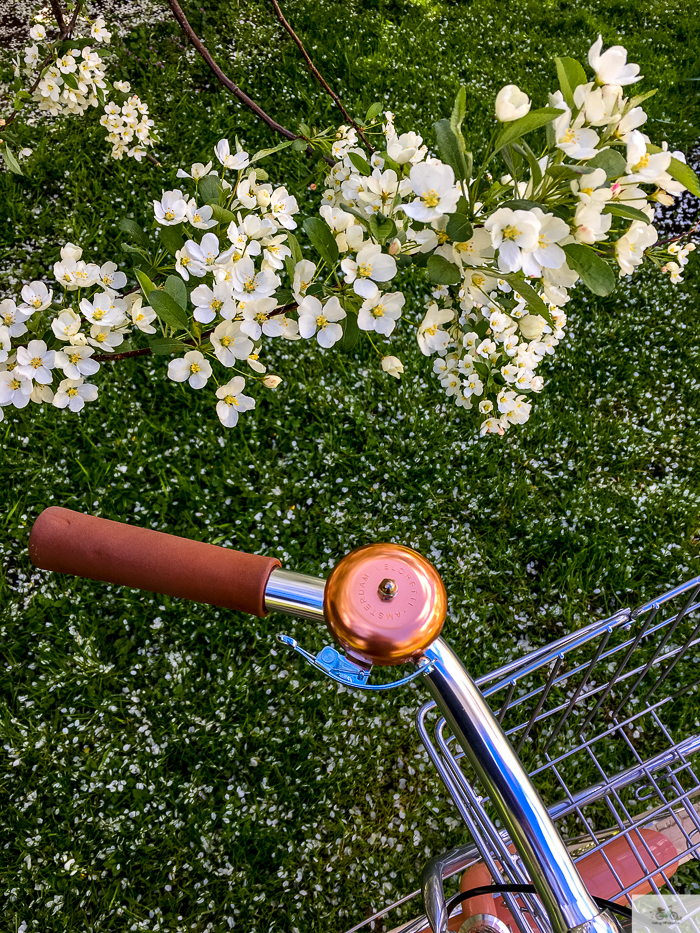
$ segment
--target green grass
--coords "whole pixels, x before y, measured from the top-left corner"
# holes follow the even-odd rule
[[[412,714],[425,695],[416,687],[380,698],[349,693],[322,682],[275,643],[275,632],[290,631],[310,650],[322,647],[325,634],[309,624],[272,616],[264,620],[35,571],[26,557],[30,523],[51,503],[279,557],[290,568],[323,575],[347,550],[370,541],[392,540],[416,547],[439,567],[451,598],[446,633],[474,674],[699,572],[700,483],[697,431],[700,275],[696,260],[681,287],[646,273],[607,300],[573,300],[568,331],[528,424],[500,439],[479,440],[461,410],[447,405],[406,328],[393,344],[407,365],[401,384],[379,373],[369,347],[318,356],[308,345],[279,348],[275,368],[286,380],[231,432],[220,428],[208,400],[163,380],[163,362],[122,365],[102,381],[100,402],[78,418],[55,410],[6,413],[2,434],[4,610],[1,626],[0,907],[4,930],[85,931],[170,930],[342,933],[373,909],[416,887],[424,861],[465,838],[412,730]],[[625,43],[658,95],[649,102],[650,132],[686,148],[700,135],[696,53],[699,27],[692,3],[628,2],[315,2],[297,0],[284,7],[333,85],[358,112],[385,96],[401,127],[429,131],[463,80],[470,90],[468,120],[475,147],[488,131],[492,96],[501,84],[515,80],[539,101],[554,82],[553,54],[583,55],[596,34]],[[126,38],[119,69],[149,103],[163,130],[162,169],[108,162],[96,120],[57,124],[41,144],[36,130],[23,131],[38,151],[26,180],[0,175],[0,270],[4,294],[15,294],[17,282],[48,272],[65,238],[82,244],[88,258],[121,260],[115,222],[125,213],[144,222],[152,196],[173,185],[175,168],[201,158],[222,135],[237,133],[249,148],[272,142],[193,59],[181,60],[174,27],[155,23]],[[192,19],[237,81],[286,125],[333,118],[264,4],[213,3]],[[308,164],[293,156],[270,169],[303,197]],[[411,908],[389,918],[389,927],[411,916]]]

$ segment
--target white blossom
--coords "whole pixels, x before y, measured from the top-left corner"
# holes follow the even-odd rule
[[[397,379],[400,379],[401,375],[404,371],[403,363],[396,356],[384,356],[381,360],[381,364],[383,371]]]
[[[354,260],[347,256],[341,263],[341,268],[345,275],[346,282],[353,284],[354,292],[365,298],[369,298],[377,292],[377,286],[373,283],[388,281],[396,275],[397,268],[395,259],[388,254],[383,252],[380,244],[368,243],[360,249]]]
[[[501,122],[510,122],[521,118],[529,112],[531,104],[528,95],[521,91],[517,85],[510,84],[503,87],[499,92],[496,98],[495,105],[495,111],[497,119]]]
[[[171,361],[168,366],[168,377],[177,382],[188,382],[193,389],[202,389],[213,372],[210,364],[199,350],[193,350],[186,353],[183,358],[178,358]]]
[[[142,332],[150,335],[156,333],[156,328],[151,324],[157,317],[156,312],[151,308],[147,306],[143,308],[143,297],[140,295],[135,295],[130,307],[129,312],[131,316],[132,324]]]
[[[48,384],[52,382],[52,371],[54,364],[55,352],[48,349],[46,343],[42,340],[30,340],[26,347],[17,347],[17,364],[16,371],[25,378],[41,384]]]
[[[217,144],[215,148],[215,154],[220,163],[227,169],[236,170],[241,170],[245,168],[249,165],[249,154],[241,150],[234,155],[231,154],[230,147],[228,140],[222,139]]]
[[[216,396],[219,400],[216,407],[217,414],[222,424],[227,427],[235,427],[240,413],[253,409],[256,403],[254,399],[241,393],[245,386],[245,379],[241,376],[236,376],[225,385],[216,390]]]
[[[19,409],[26,407],[29,403],[32,390],[32,381],[16,370],[0,372],[0,406],[4,406],[11,405]]]
[[[302,338],[307,339],[315,335],[320,346],[325,349],[329,348],[342,338],[342,327],[338,322],[346,317],[346,312],[342,307],[337,297],[332,297],[323,306],[319,299],[313,296],[307,295],[299,305],[299,332]]]
[[[380,334],[388,337],[393,331],[397,321],[401,315],[405,301],[405,297],[402,292],[384,293],[377,291],[375,295],[364,301],[358,313],[358,327],[365,331],[375,331]]]
[[[21,292],[23,303],[20,307],[21,310],[26,310],[30,308],[32,313],[36,311],[42,311],[49,307],[52,301],[53,295],[53,291],[46,286],[43,282],[37,281],[33,281],[29,284],[24,286]]]
[[[212,218],[213,208],[209,205],[205,205],[199,208],[194,197],[187,202],[186,216],[190,224],[196,228],[201,229],[209,229],[217,225],[217,220]]]
[[[614,46],[602,52],[603,42],[601,34],[589,49],[588,60],[590,65],[596,73],[596,78],[599,84],[625,86],[641,80],[639,65],[627,63],[627,50],[622,46]]]
[[[65,378],[59,385],[56,393],[53,398],[53,405],[58,408],[64,408],[68,407],[70,411],[76,413],[82,410],[86,402],[96,400],[98,393],[98,388],[94,385],[85,383],[82,378]]]
[[[225,321],[218,325],[210,336],[210,340],[218,360],[226,367],[231,367],[235,365],[237,360],[245,360],[253,350],[253,343],[248,336],[243,333],[239,322]]]
[[[498,265],[502,272],[515,272],[521,269],[523,261],[522,251],[531,251],[537,248],[541,225],[539,218],[532,211],[514,210],[507,208],[498,208],[485,222],[484,227],[490,234],[493,247],[498,250]]]
[[[157,222],[163,225],[176,225],[182,223],[185,219],[187,215],[187,204],[180,189],[176,189],[169,191],[163,191],[161,201],[153,200],[154,211]]]
[[[195,309],[193,315],[194,319],[203,324],[211,323],[218,313],[223,319],[232,320],[237,310],[236,303],[233,298],[231,289],[227,283],[214,283],[213,287],[203,284],[196,287],[191,293],[190,297]]]
[[[4,299],[0,304],[0,322],[8,331],[11,337],[15,337],[23,335],[27,330],[25,323],[30,317],[33,311],[25,312],[17,308],[16,303],[11,299]]]
[[[54,359],[56,367],[62,369],[68,379],[77,380],[94,374],[100,369],[100,364],[91,358],[95,351],[92,347],[82,346],[71,346],[62,351],[56,351]]]
[[[653,225],[638,221],[634,221],[624,235],[616,241],[615,246],[616,258],[620,267],[620,276],[633,274],[635,268],[644,260],[644,251],[655,244],[659,236]]]
[[[289,195],[286,188],[281,187],[274,190],[271,195],[269,206],[272,217],[284,228],[290,230],[294,229],[297,225],[292,215],[298,212],[299,208],[296,200],[293,196]]]
[[[422,353],[427,356],[437,352],[441,355],[445,354],[450,335],[441,328],[442,324],[449,322],[455,317],[452,309],[442,309],[435,303],[431,303],[417,333],[419,347]]]
[[[415,220],[429,222],[438,219],[442,214],[455,212],[460,195],[460,190],[455,184],[454,172],[450,166],[442,163],[435,164],[423,162],[413,166],[409,176],[413,192],[418,196],[416,200],[402,206],[406,215]]]

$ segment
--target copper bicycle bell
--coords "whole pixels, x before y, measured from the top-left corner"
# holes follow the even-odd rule
[[[325,585],[324,610],[327,626],[335,641],[343,647],[350,658],[364,665],[392,666],[418,659],[441,632],[447,609],[447,598],[444,585],[437,571],[425,557],[408,547],[387,543],[360,547],[341,559],[332,571]]]

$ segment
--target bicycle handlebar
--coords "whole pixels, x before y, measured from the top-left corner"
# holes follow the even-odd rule
[[[281,564],[276,558],[259,556],[80,513],[60,507],[50,507],[41,513],[32,529],[29,542],[30,558],[39,568],[183,598],[261,616],[266,616],[265,589],[271,572]]]

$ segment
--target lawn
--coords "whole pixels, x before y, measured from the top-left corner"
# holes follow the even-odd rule
[[[320,576],[351,548],[373,541],[394,540],[427,554],[443,575],[451,601],[445,634],[475,674],[700,572],[700,463],[697,424],[700,364],[700,269],[691,259],[684,284],[674,286],[647,271],[607,300],[576,296],[569,307],[570,325],[527,426],[482,441],[463,411],[448,404],[406,327],[391,344],[407,366],[400,384],[378,370],[370,346],[320,355],[308,345],[278,348],[275,369],[286,381],[230,432],[220,427],[208,401],[163,379],[164,362],[127,361],[102,381],[101,402],[78,417],[53,409],[4,410],[2,548],[0,828],[0,915],[10,931],[244,931],[248,933],[342,933],[380,906],[417,887],[424,861],[466,838],[415,736],[412,713],[426,695],[415,685],[387,696],[356,694],[322,681],[275,642],[276,631],[291,632],[309,651],[321,649],[325,634],[312,625],[272,615],[265,620],[34,571],[27,558],[28,530],[41,509],[54,504],[277,557],[288,567]],[[468,85],[468,125],[476,149],[489,133],[492,98],[501,85],[514,81],[541,103],[555,82],[554,55],[583,57],[600,30],[607,43],[623,42],[657,96],[648,102],[650,134],[688,152],[700,135],[699,21],[691,2],[580,0],[473,2],[291,0],[282,6],[328,79],[355,113],[381,99],[396,114],[397,126],[424,132],[445,114],[460,83]],[[129,264],[116,224],[123,215],[151,225],[150,199],[175,185],[175,169],[203,159],[221,137],[238,135],[250,151],[277,141],[216,85],[160,10],[117,40],[120,73],[148,103],[161,128],[160,167],[109,162],[96,118],[56,123],[44,137],[32,126],[22,131],[35,152],[24,179],[0,173],[0,298],[16,295],[19,282],[48,275],[66,239],[83,245],[86,257]],[[336,120],[265,3],[217,2],[187,10],[227,72],[285,126]],[[298,155],[269,166],[272,176],[306,199],[309,163]],[[411,907],[388,918],[388,929],[419,911]],[[415,320],[423,285],[412,290]]]

